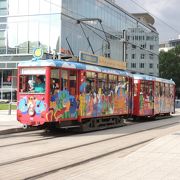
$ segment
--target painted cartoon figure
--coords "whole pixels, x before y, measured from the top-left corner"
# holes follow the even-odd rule
[[[36,99],[38,98],[29,97],[25,97],[21,99],[20,99],[19,103],[17,108],[18,108],[19,111],[23,114],[36,115],[40,116],[41,113],[46,110],[46,106],[44,102],[44,101]]]
[[[66,118],[75,118],[77,117],[77,113],[78,105],[77,101],[75,97],[70,95],[68,90],[66,90],[60,91],[60,90],[55,93],[57,94],[52,95],[51,98],[50,107],[53,111],[54,117],[56,120],[60,120]]]

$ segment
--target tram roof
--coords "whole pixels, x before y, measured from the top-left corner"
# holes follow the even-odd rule
[[[175,82],[172,80],[165,79],[157,77],[147,75],[137,74],[133,74],[134,79],[140,80],[144,80],[155,81],[166,83],[173,84],[175,85]]]
[[[71,69],[76,69],[87,70],[97,72],[112,74],[125,76],[129,76],[132,77],[132,74],[126,71],[122,70],[115,69],[111,68],[103,67],[97,65],[93,65],[77,62],[72,61],[56,60],[49,59],[45,60],[36,60],[23,61],[18,64],[18,67],[47,67],[45,66],[52,67],[61,67]]]

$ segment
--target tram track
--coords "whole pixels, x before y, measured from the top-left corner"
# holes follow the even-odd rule
[[[57,135],[56,136],[52,136],[53,134],[50,135],[52,137],[41,138],[33,140],[26,141],[15,143],[8,144],[2,145],[0,145],[0,148],[8,147],[13,146],[25,144],[31,143],[44,141],[57,138],[62,137],[70,136],[76,134],[72,132],[70,133],[59,133],[58,135],[56,134],[53,135]],[[48,136],[48,134],[45,135]]]
[[[2,145],[0,145],[0,148],[3,148],[13,146],[25,144],[37,142],[44,141],[57,138],[62,137],[64,137],[74,135],[78,133],[71,132],[67,132],[61,133],[61,131],[59,135],[59,133],[52,133],[49,135],[55,135],[52,137],[43,138],[32,140],[26,141],[15,143],[8,144]],[[3,135],[6,137],[0,137],[0,139],[8,138],[12,137],[12,138],[24,136],[29,136],[33,134],[35,134],[40,135],[37,133],[41,132],[40,133],[45,135],[48,136],[48,134],[43,131],[45,130],[40,130],[37,132],[38,131],[26,134],[22,134],[20,133],[24,133],[25,132],[21,132],[19,133],[21,134],[11,135]],[[130,122],[125,122],[127,123],[123,126],[130,126],[132,125],[141,123],[142,122],[128,121]],[[148,123],[149,122],[151,121],[144,121]],[[165,118],[160,118],[163,119]],[[118,128],[120,127],[115,127]],[[171,115],[170,117],[172,117]]]
[[[61,170],[65,170],[81,165],[88,163],[92,161],[94,161],[107,156],[112,155],[112,154],[117,153],[121,151],[129,149],[134,147],[137,146],[144,144],[153,140],[155,138],[152,138],[133,144],[132,145],[117,149],[116,150],[101,154],[102,155],[95,156],[91,158],[85,159],[87,160],[77,162],[64,166],[42,173],[32,176],[25,178],[27,180],[33,180],[44,177],[51,174],[55,173]]]
[[[179,122],[175,122],[167,124],[154,127],[146,129],[139,130],[139,131],[126,134],[116,136],[100,140],[79,145],[66,148],[57,150],[44,153],[39,154],[26,157],[21,158],[14,160],[12,160],[0,163],[0,167],[8,165],[10,165],[21,162],[34,159],[39,158],[50,155],[55,154],[62,152],[76,149],[100,143],[113,140],[124,137],[129,136],[140,133],[147,131],[155,130],[156,129],[165,127],[169,127],[173,126],[177,124],[179,124]]]
[[[0,145],[0,148],[3,148],[13,146],[25,144],[37,142],[42,141],[53,139],[58,137],[50,137],[48,138],[44,138],[33,140],[26,141],[17,143],[8,144],[4,145]]]
[[[35,135],[36,134],[43,133],[43,130],[32,130],[34,131],[20,132],[12,133],[10,134],[6,134],[0,135],[0,139],[11,138],[21,137],[30,136],[34,134]]]

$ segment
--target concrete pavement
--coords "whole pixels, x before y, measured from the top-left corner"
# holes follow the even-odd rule
[[[61,170],[55,173],[45,177],[39,179],[47,180],[49,179],[54,180],[58,179],[65,180],[92,180],[96,179],[101,180],[179,180],[180,178],[180,132],[175,132],[175,133],[168,135],[162,137],[151,142],[137,150],[131,153],[126,156],[122,157],[118,154],[104,158],[94,161],[66,170]]]
[[[16,110],[12,110],[10,115],[8,115],[9,111],[7,110],[0,110],[0,135],[3,134],[7,134],[17,132],[24,131],[22,124],[17,121],[16,114]]]
[[[83,179],[90,180],[96,179],[103,180],[121,179],[124,180],[153,180],[151,179],[158,180],[179,180],[180,178],[180,132],[174,132],[174,133],[164,136],[149,143],[143,147],[124,157],[119,157],[118,154],[111,157],[110,156],[105,159],[99,159],[98,161],[90,162],[75,168],[72,168],[67,171],[60,171],[54,174],[54,176],[49,177],[47,176],[41,179],[57,179],[57,177],[61,177],[61,179],[67,180],[85,180]],[[0,111],[0,134],[9,133],[18,131],[22,130],[22,126],[16,119],[16,111],[12,111],[11,115],[8,115],[8,111]],[[175,116],[180,115],[180,109],[177,108]]]

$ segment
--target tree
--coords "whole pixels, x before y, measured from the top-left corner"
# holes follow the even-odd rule
[[[172,49],[167,52],[160,52],[159,57],[159,71],[160,77],[168,79],[173,79],[171,80],[175,81],[177,87],[180,87],[180,46],[176,46],[178,47]]]

